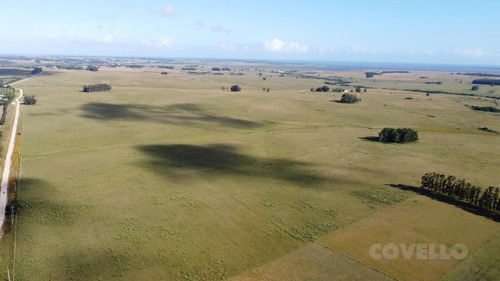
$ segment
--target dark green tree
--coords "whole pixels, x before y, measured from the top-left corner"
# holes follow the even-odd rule
[[[241,91],[241,87],[238,85],[235,85],[231,86],[230,90],[233,92],[237,92]]]
[[[340,103],[356,103],[360,101],[361,101],[361,99],[357,97],[357,96],[353,94],[346,93],[344,94],[343,94],[341,98]]]
[[[96,72],[98,71],[98,67],[92,65],[88,65],[86,69],[86,70]]]
[[[35,105],[37,102],[37,97],[33,95],[28,95],[30,96],[24,96],[24,104],[29,105]]]
[[[109,91],[112,89],[111,85],[102,83],[104,84],[86,85],[83,86],[83,91],[86,92],[94,92],[105,91]]]
[[[36,69],[35,67],[31,73],[32,75],[36,75],[41,73],[43,72],[43,68],[39,67],[36,67]]]

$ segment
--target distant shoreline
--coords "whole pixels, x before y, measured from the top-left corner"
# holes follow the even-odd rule
[[[87,59],[91,58],[102,59],[106,58],[111,59],[128,60],[132,59],[147,60],[154,60],[160,63],[186,63],[199,62],[222,63],[241,63],[264,64],[282,66],[312,70],[335,71],[364,70],[396,70],[419,71],[458,72],[462,73],[466,72],[483,73],[500,73],[500,65],[476,65],[436,63],[422,63],[390,62],[366,62],[344,61],[329,61],[307,60],[251,59],[198,58],[184,58],[180,57],[176,58],[158,57],[143,57],[139,56],[135,57],[109,56],[72,56],[62,55],[32,56],[0,55],[0,59],[12,59],[21,58],[24,60],[38,58],[62,58]],[[15,68],[15,65],[0,65],[0,67]]]

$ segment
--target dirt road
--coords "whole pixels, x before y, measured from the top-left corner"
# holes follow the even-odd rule
[[[11,159],[14,150],[17,131],[19,117],[20,115],[20,100],[23,96],[23,90],[19,89],[20,94],[18,98],[13,102],[16,106],[15,116],[9,143],[3,170],[2,178],[0,186],[0,238],[3,234],[2,230],[5,217],[5,209],[8,202],[8,191],[10,170],[12,163]]]

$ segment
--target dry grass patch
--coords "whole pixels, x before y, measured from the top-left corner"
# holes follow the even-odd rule
[[[264,280],[268,281],[305,280],[329,281],[352,280],[394,280],[384,275],[357,262],[315,243],[311,243],[285,256],[244,273],[229,279],[228,281],[243,281]]]
[[[397,279],[406,280],[439,280],[460,261],[455,259],[417,259],[416,253],[406,260],[402,253],[395,259],[381,259],[377,260],[371,257],[369,253],[370,247],[375,244],[398,244],[410,245],[414,243],[437,244],[445,244],[449,253],[452,246],[456,244],[462,244],[466,245],[470,254],[480,247],[491,237],[497,234],[500,228],[497,223],[488,219],[474,215],[455,207],[421,196],[416,196],[393,207],[388,208],[349,226],[319,239],[320,243],[344,253],[348,256]]]

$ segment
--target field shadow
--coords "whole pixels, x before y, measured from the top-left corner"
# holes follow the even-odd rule
[[[419,194],[441,202],[453,205],[465,211],[481,216],[491,219],[497,222],[500,222],[500,215],[497,213],[479,209],[475,206],[469,203],[455,200],[448,197],[444,195],[432,193],[432,192],[426,189],[420,188],[415,186],[400,184],[386,184],[386,185],[404,190],[409,190]]]
[[[143,105],[123,104],[97,103],[93,102],[82,105],[81,109],[85,112],[82,117],[101,120],[116,120],[120,119],[140,121],[151,121],[179,125],[200,125],[215,124],[237,128],[253,128],[261,126],[263,124],[255,122],[241,119],[219,116],[204,111],[199,105],[187,103],[164,106]]]
[[[114,279],[121,277],[128,271],[130,270],[130,254],[124,253],[117,248],[97,249],[91,248],[77,247],[77,248],[63,254],[52,259],[54,266],[48,267],[54,269],[65,268],[65,271],[54,272],[56,279],[63,280],[91,280]]]
[[[77,204],[66,203],[59,200],[53,200],[50,194],[52,192],[50,184],[44,180],[36,178],[21,178],[18,184],[18,192],[24,195],[19,200],[17,196],[12,200],[6,208],[6,212],[9,216],[13,209],[15,217],[22,217],[23,222],[47,225],[70,225],[81,216],[85,215],[92,209],[92,205]]]
[[[30,76],[31,74],[32,69],[28,70],[24,69],[12,68],[6,67],[8,68],[0,68],[0,76]]]
[[[377,136],[369,136],[365,137],[360,137],[358,138],[366,141],[376,142],[380,142],[379,139],[379,137]]]
[[[272,158],[270,159],[252,156],[238,152],[235,146],[224,144],[212,144],[204,146],[198,145],[176,144],[169,145],[148,145],[138,146],[137,149],[150,157],[150,160],[145,164],[155,171],[169,177],[175,176],[178,170],[193,169],[201,172],[223,174],[231,174],[255,177],[263,177],[289,181],[304,187],[309,187],[332,179],[317,174],[313,169],[315,165],[311,163],[279,158]],[[142,162],[140,166],[145,166]]]

